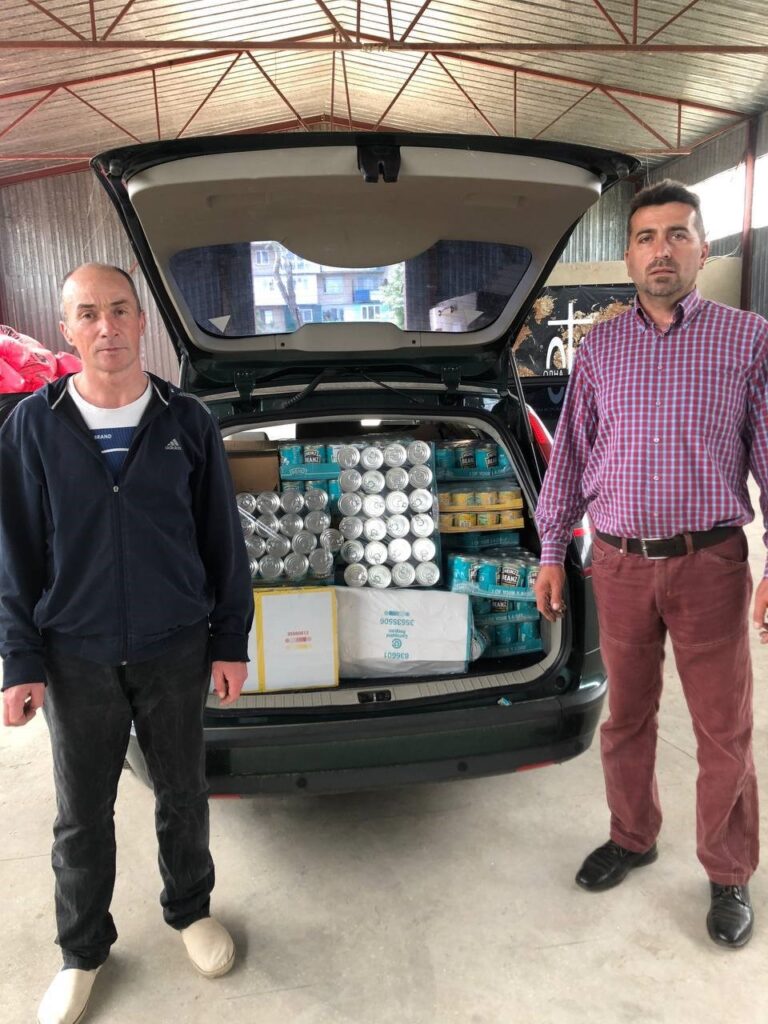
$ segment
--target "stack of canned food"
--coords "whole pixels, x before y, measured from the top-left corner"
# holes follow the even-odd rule
[[[507,599],[471,596],[470,600],[472,609],[474,633],[478,634],[478,642],[482,648],[477,657],[497,656],[504,653],[518,653],[541,649],[541,639],[538,613],[535,604],[529,600],[523,601],[515,601]]]
[[[479,623],[473,627],[472,644],[473,658],[494,657],[537,651],[543,649],[538,620],[536,621],[511,622],[492,625]]]
[[[539,561],[532,553],[520,548],[494,548],[477,554],[466,552],[450,552],[447,559],[449,589],[479,596],[521,601],[534,599],[533,587],[539,571]]]
[[[489,482],[471,487],[467,484],[460,484],[449,487],[441,487],[439,495],[440,521],[440,532],[461,532],[481,530],[503,530],[516,529],[523,526],[522,511],[523,503],[520,488],[499,481]]]
[[[438,444],[436,451],[436,465],[440,479],[449,479],[454,476],[471,478],[485,476],[505,475],[513,473],[506,451],[499,445],[491,441],[473,440],[459,440]]]
[[[304,493],[291,489],[280,493],[269,491],[256,494],[245,492],[237,494],[236,501],[249,559],[252,580],[259,583],[276,583],[326,580],[333,575],[334,557],[341,548],[343,539],[339,531],[332,528],[328,493],[320,489],[308,489]]]
[[[435,586],[441,578],[435,518],[436,500],[432,446],[424,441],[401,441],[363,446],[341,445],[334,449],[333,455],[340,469],[339,480],[341,495],[338,500],[339,523],[338,529],[343,539],[340,556],[345,565],[342,578],[348,587]]]

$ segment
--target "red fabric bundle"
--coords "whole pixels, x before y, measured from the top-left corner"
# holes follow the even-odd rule
[[[46,349],[31,337],[21,334],[7,325],[0,325],[0,392],[8,393],[31,392],[66,374],[79,371],[81,367],[80,359],[68,353],[55,354]]]

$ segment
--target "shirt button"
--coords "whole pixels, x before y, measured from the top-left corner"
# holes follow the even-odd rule
[[[653,443],[657,444],[660,442],[660,438],[658,437],[654,437],[653,439]]]
[[[119,491],[119,486],[115,485],[114,487],[113,485],[113,491],[114,493],[118,493]]]
[[[656,401],[655,404],[658,408],[661,404],[661,401]]]
[[[127,666],[127,661],[122,661],[120,665],[124,667]]]
[[[657,481],[659,480],[659,476],[658,475],[655,475],[651,478],[655,481]]]

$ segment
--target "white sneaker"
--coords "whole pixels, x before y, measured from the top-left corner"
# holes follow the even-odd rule
[[[91,970],[68,968],[62,969],[56,976],[43,997],[38,1009],[37,1018],[38,1024],[78,1024],[85,1015],[89,998],[96,977],[101,967]]]
[[[234,964],[235,952],[233,940],[224,926],[212,917],[200,919],[180,932],[183,941],[192,964],[199,973],[208,978],[216,978],[229,972]]]

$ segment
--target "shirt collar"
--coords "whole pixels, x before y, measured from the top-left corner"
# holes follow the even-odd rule
[[[679,301],[675,308],[672,321],[670,327],[676,327],[689,322],[698,313],[702,306],[703,302],[699,289],[695,288]],[[653,322],[643,308],[636,294],[634,305],[636,315],[641,319],[645,326],[652,326]]]

